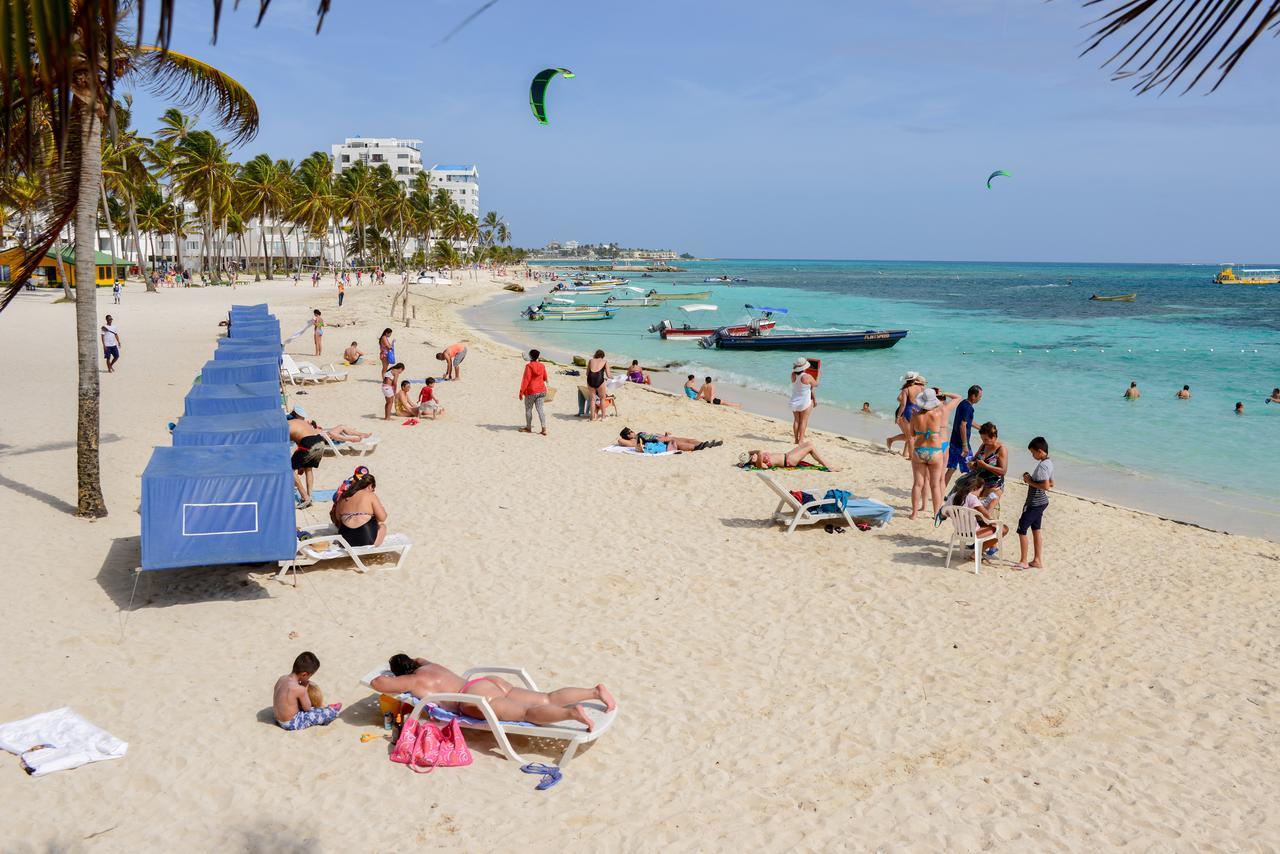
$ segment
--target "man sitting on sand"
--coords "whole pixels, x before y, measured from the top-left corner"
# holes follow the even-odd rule
[[[617,445],[643,452],[645,445],[654,443],[665,444],[667,451],[695,451],[719,446],[724,443],[719,440],[700,441],[693,439],[672,436],[666,433],[658,434],[632,431],[629,427],[622,429]]]
[[[467,355],[467,347],[461,343],[455,343],[447,347],[443,351],[436,354],[436,359],[446,361],[446,368],[444,379],[453,380],[460,380],[460,365]]]
[[[349,347],[345,349],[343,354],[344,360],[347,365],[358,365],[364,353],[359,349],[356,341],[352,341]]]
[[[815,464],[834,472],[838,470],[830,466],[819,454],[811,441],[805,441],[780,454],[761,450],[751,450],[740,456],[740,465],[747,468],[771,469],[778,468],[797,468],[807,459],[812,458]]]
[[[307,650],[296,657],[291,672],[277,679],[273,691],[273,710],[276,722],[283,730],[294,731],[317,725],[326,725],[336,719],[341,708],[340,702],[325,706],[317,685],[311,684],[310,679],[319,668],[318,658]]]
[[[697,394],[698,398],[712,404],[725,406],[729,407],[740,408],[741,404],[731,403],[723,400],[717,396],[715,386],[712,377],[708,376],[699,390]]]
[[[482,676],[467,681],[442,665],[401,653],[391,656],[389,667],[393,675],[376,677],[371,683],[373,690],[392,695],[408,692],[420,699],[434,693],[461,693],[485,697],[500,720],[546,725],[569,720],[580,721],[590,730],[594,724],[580,704],[594,700],[604,704],[606,711],[613,711],[617,702],[602,683],[592,689],[578,688],[563,688],[549,692],[540,692],[514,687],[507,680],[494,676]],[[442,703],[445,708],[475,717],[481,716],[480,708],[463,703]]]

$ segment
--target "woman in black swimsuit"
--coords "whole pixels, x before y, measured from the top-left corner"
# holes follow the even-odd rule
[[[340,491],[331,511],[331,519],[338,529],[339,534],[353,547],[379,545],[385,540],[387,512],[375,492],[376,482],[374,476],[362,465]]]
[[[600,418],[603,419],[605,412],[605,394],[604,389],[605,383],[610,377],[608,364],[603,350],[597,350],[587,364],[587,386],[589,391],[587,404],[591,422],[597,420],[597,405]]]

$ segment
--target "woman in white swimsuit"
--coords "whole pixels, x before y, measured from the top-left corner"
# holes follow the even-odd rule
[[[810,414],[817,404],[816,391],[817,380],[806,371],[811,364],[803,357],[795,360],[791,377],[792,386],[791,391],[790,407],[793,413],[793,437],[796,444],[801,444],[804,440]]]

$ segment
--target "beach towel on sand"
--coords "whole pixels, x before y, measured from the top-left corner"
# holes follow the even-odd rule
[[[644,453],[632,448],[627,448],[615,445],[600,449],[604,452],[645,457],[661,457],[675,455],[681,452],[676,451],[667,451],[660,453]]]
[[[755,472],[758,471],[779,471],[802,470],[819,471],[826,472],[830,470],[825,466],[810,463],[806,461],[801,461],[797,466],[782,466],[778,465],[769,467],[754,466],[746,465],[740,467],[747,471]]]
[[[68,707],[64,707],[0,725],[0,748],[20,756],[32,776],[39,776],[61,770],[69,770],[91,762],[122,758],[126,753],[128,744],[91,724]]]

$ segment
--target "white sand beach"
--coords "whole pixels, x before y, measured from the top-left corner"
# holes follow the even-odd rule
[[[1275,850],[1280,841],[1280,544],[1221,534],[1058,494],[1046,514],[1047,569],[1014,573],[1006,562],[974,575],[963,554],[945,569],[946,533],[929,519],[907,520],[910,473],[902,459],[864,442],[814,435],[840,473],[777,472],[787,488],[844,488],[891,504],[898,515],[887,528],[828,535],[819,527],[786,535],[767,521],[776,501],[758,478],[733,466],[743,449],[789,447],[790,425],[633,386],[620,392],[621,417],[594,424],[575,417],[575,379],[552,373],[550,437],[521,434],[520,354],[463,326],[457,307],[489,297],[498,286],[486,279],[416,290],[411,326],[388,319],[392,287],[350,287],[340,309],[333,288],[277,282],[145,294],[131,283],[120,307],[100,296],[99,315],[114,314],[124,350],[115,374],[102,374],[102,472],[109,517],[91,522],[75,518],[74,308],[24,292],[7,311],[0,448],[0,509],[10,553],[0,583],[9,616],[0,628],[0,721],[67,705],[130,744],[126,758],[32,779],[6,754],[0,767],[0,851],[497,849],[638,851],[781,850]],[[286,391],[318,421],[377,431],[383,442],[368,459],[393,530],[416,543],[401,571],[360,574],[344,562],[305,569],[296,587],[273,580],[275,567],[210,568],[149,574],[128,608],[138,566],[140,475],[215,342],[228,305],[266,301],[291,333],[319,306],[328,324],[325,359],[313,359],[308,335],[286,350],[327,364],[354,338],[372,356],[343,383]],[[479,664],[527,667],[546,686],[607,684],[620,702],[617,724],[573,759],[559,785],[543,793],[482,734],[468,733],[474,764],[419,776],[387,761],[379,712],[359,677],[402,650],[461,670]],[[462,380],[437,386],[445,416],[410,427],[381,419],[376,336],[390,324],[408,379],[440,374],[434,352],[457,340],[469,345]],[[290,734],[272,723],[271,684],[308,648],[321,658],[316,682],[345,709],[333,725]],[[726,441],[723,448],[647,460],[601,453],[623,426]],[[357,462],[325,459],[315,486],[333,489]],[[1003,518],[1014,522],[1025,492],[1011,485]],[[558,744],[529,745],[537,761],[555,762]],[[299,525],[324,521],[326,504],[299,511]]]

